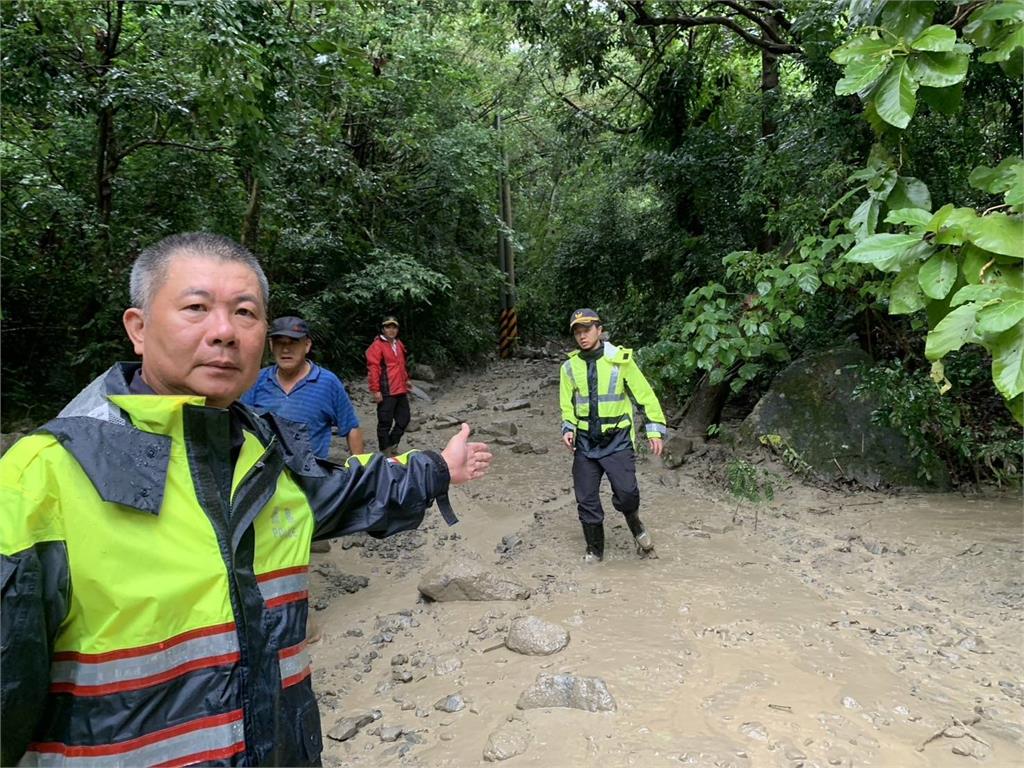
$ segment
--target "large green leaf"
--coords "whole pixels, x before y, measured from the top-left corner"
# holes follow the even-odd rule
[[[940,245],[960,245],[964,243],[966,227],[977,218],[977,214],[972,208],[954,208],[944,217],[936,234],[934,242]]]
[[[979,331],[986,334],[995,333],[1001,333],[1024,320],[1024,294],[1018,291],[1007,291],[998,302],[982,308],[978,313],[977,318]]]
[[[986,283],[984,284],[971,284],[965,285],[958,289],[951,300],[951,306],[957,306],[968,301],[973,301],[982,304],[1000,297],[1007,289],[1005,285]]]
[[[1024,395],[1020,395],[1007,402],[1007,406],[1015,420],[1020,424],[1024,426]]]
[[[967,55],[951,52],[921,52],[915,54],[910,58],[909,71],[914,81],[921,86],[940,87],[952,86],[962,81],[966,75],[969,65],[969,59]]]
[[[968,283],[977,285],[981,283],[981,271],[988,263],[994,259],[994,255],[977,247],[972,244],[968,244],[963,250],[963,260],[962,269],[964,276]]]
[[[969,16],[971,25],[981,22],[990,21],[1013,20],[1024,22],[1024,0],[998,0],[998,2],[985,3]]]
[[[922,181],[914,177],[900,176],[886,199],[886,204],[890,210],[909,208],[918,208],[930,212],[932,205],[930,193],[926,184]]]
[[[1024,218],[1017,216],[1011,216],[1001,213],[994,213],[970,221],[965,227],[965,234],[974,243],[981,248],[999,254],[1024,259]]]
[[[993,380],[997,388],[1006,400],[1011,400],[1024,392],[1024,324],[1019,324],[1003,332],[990,343],[989,348],[993,358],[992,367]]]
[[[959,348],[974,336],[978,306],[974,303],[968,303],[951,310],[928,334],[926,340],[925,354],[928,360],[938,360],[946,354]]]
[[[941,300],[947,296],[955,281],[958,273],[958,266],[956,258],[947,250],[942,250],[930,257],[921,267],[918,274],[918,282],[925,294],[932,299]]]
[[[860,204],[851,216],[847,225],[849,230],[856,236],[857,240],[862,240],[874,234],[877,226],[880,204],[876,197],[870,196]]]
[[[935,12],[935,3],[930,0],[889,0],[882,6],[881,26],[888,29],[905,40],[914,40],[930,24]]]
[[[915,79],[910,76],[905,58],[900,58],[892,63],[873,93],[873,102],[879,117],[887,123],[901,129],[907,128],[916,108],[916,99],[915,95],[918,85]],[[920,54],[923,56],[931,54]]]
[[[877,58],[879,59],[857,60],[847,65],[844,71],[844,77],[836,83],[835,90],[836,95],[850,95],[858,93],[873,85],[884,72],[888,64],[888,58]]]
[[[912,247],[922,242],[920,235],[884,233],[871,236],[850,250],[845,256],[845,260],[860,263],[867,263],[877,265],[887,263],[904,255]]]
[[[910,208],[902,208],[895,210],[890,210],[885,218],[885,222],[896,224],[907,224],[916,229],[924,230],[932,220],[932,214],[926,210],[919,208],[914,207]]]
[[[833,51],[829,57],[838,64],[845,65],[856,59],[863,58],[875,59],[889,53],[894,47],[894,42],[875,37],[861,36],[851,40]]]
[[[1024,47],[1024,25],[1016,25],[1015,28],[1008,30],[1005,36],[995,42],[991,50],[979,56],[979,60],[983,63],[992,63],[1005,61],[1010,59],[1011,55],[1019,48]]]
[[[912,42],[911,47],[920,51],[952,51],[956,40],[956,31],[946,25],[932,25],[926,29]]]
[[[889,313],[895,315],[910,314],[923,308],[927,302],[918,285],[918,265],[914,264],[901,272],[893,283],[889,299]]]
[[[1010,205],[1024,205],[1024,158],[1012,156],[1006,158],[995,167],[979,166],[972,171],[969,177],[969,183],[974,187],[993,194],[1005,193],[1005,202]]]

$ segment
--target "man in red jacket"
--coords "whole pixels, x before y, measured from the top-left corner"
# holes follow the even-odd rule
[[[369,389],[377,404],[377,433],[380,453],[396,453],[399,442],[410,420],[409,391],[409,378],[406,367],[406,351],[402,342],[398,340],[399,324],[395,317],[389,316],[382,321],[380,333],[366,350]]]

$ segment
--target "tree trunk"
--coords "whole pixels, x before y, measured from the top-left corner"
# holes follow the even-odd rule
[[[779,56],[762,48],[761,55],[761,138],[772,152],[777,145],[776,136],[777,126],[775,118],[776,107],[778,99],[779,75]],[[761,236],[757,248],[764,253],[778,246],[777,236],[762,225]],[[765,21],[776,30],[777,28],[774,18],[770,16]],[[778,200],[771,200],[772,209],[778,210]]]
[[[704,437],[707,433],[708,427],[720,421],[721,415],[729,390],[728,380],[712,386],[709,382],[709,378],[706,373],[698,384],[696,389],[687,402],[682,415],[675,427],[679,433],[684,435]]]
[[[124,0],[118,0],[113,6],[108,0],[105,11],[107,26],[105,30],[97,30],[95,47],[101,54],[100,70],[102,74],[96,95],[97,102],[100,106],[97,116],[96,204],[101,227],[102,257],[109,258],[112,254],[112,239],[110,230],[113,206],[113,180],[121,159],[117,154],[116,135],[114,122],[115,106],[109,102],[106,78],[118,54],[118,47],[123,21]]]
[[[241,230],[241,244],[252,251],[257,245],[259,234],[262,192],[258,177],[253,169],[249,168],[243,172],[243,179],[247,189],[248,203],[243,218]]]

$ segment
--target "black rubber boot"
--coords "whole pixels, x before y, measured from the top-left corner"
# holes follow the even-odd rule
[[[582,523],[587,548],[584,560],[588,562],[599,562],[603,560],[604,544],[604,529],[602,524],[592,524]]]
[[[638,512],[632,512],[624,515],[628,527],[636,542],[638,554],[645,555],[651,552],[654,548],[653,541],[650,535],[646,530],[639,517]]]

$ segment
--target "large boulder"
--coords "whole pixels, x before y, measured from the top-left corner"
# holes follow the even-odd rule
[[[840,347],[797,360],[780,373],[741,426],[740,435],[745,441],[756,442],[761,436],[776,435],[777,447],[784,454],[791,449],[791,459],[805,462],[820,477],[851,480],[872,488],[883,486],[914,486],[923,483],[918,474],[919,465],[911,455],[907,439],[892,429],[873,424],[870,416],[876,405],[868,396],[854,397],[853,391],[861,381],[861,371],[872,363],[870,357],[857,347]],[[928,467],[938,487],[948,486],[948,475],[942,466]]]
[[[558,707],[579,709],[591,712],[616,711],[616,703],[602,678],[577,676],[569,674],[550,674],[540,673],[532,686],[521,694],[516,706],[520,709],[553,708]]]
[[[467,552],[460,552],[425,575],[418,586],[418,590],[425,596],[436,601],[471,601],[514,600],[527,599],[530,594],[529,588],[503,576],[485,565],[477,555]]]
[[[518,653],[526,655],[549,655],[560,651],[566,647],[569,642],[569,632],[559,624],[552,623],[534,616],[527,616],[514,619],[511,624],[505,643],[507,648]]]

